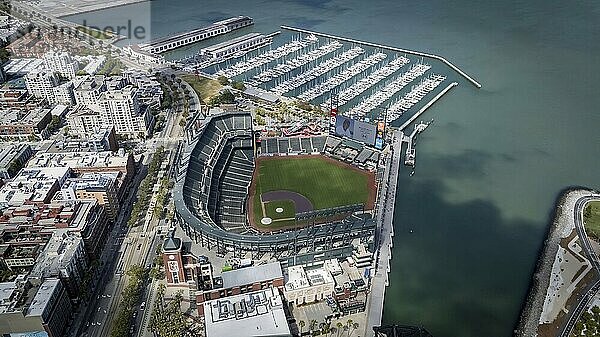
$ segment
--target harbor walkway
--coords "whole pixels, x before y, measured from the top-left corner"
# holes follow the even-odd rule
[[[398,177],[401,159],[402,140],[404,139],[404,134],[399,130],[392,132],[392,139],[390,145],[390,150],[385,159],[385,169],[378,198],[378,202],[379,206],[377,215],[378,233],[376,242],[377,246],[375,267],[372,272],[371,285],[371,291],[367,308],[368,312],[366,332],[365,330],[365,336],[374,336],[373,327],[381,325],[385,292],[386,288],[389,284],[390,261],[392,257],[393,219]]]

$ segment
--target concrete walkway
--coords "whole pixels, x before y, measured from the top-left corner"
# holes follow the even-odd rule
[[[391,143],[391,152],[385,157],[385,170],[378,202],[378,208],[377,220],[379,235],[379,244],[376,254],[376,266],[372,272],[373,276],[371,280],[371,291],[368,304],[368,316],[366,330],[364,336],[374,336],[373,327],[381,325],[385,292],[386,288],[389,284],[388,274],[390,270],[390,263],[392,250],[393,226],[393,218],[398,177],[401,159],[401,149],[403,134],[401,131],[394,131]]]

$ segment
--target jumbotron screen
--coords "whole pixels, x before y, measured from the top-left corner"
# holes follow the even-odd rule
[[[367,144],[372,146],[375,144],[375,140],[377,132],[377,127],[376,125],[360,121],[341,115],[337,115],[335,118],[335,134],[342,137],[347,137]]]

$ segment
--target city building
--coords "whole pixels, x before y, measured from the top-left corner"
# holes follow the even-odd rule
[[[0,88],[0,108],[5,109],[13,109],[22,110],[31,109],[35,108],[39,104],[35,98],[29,94],[27,90],[23,88],[14,88],[9,85],[5,85]]]
[[[309,269],[299,265],[288,267],[287,271],[284,290],[284,295],[287,301],[296,305],[300,305],[320,301],[334,294],[335,281],[331,274],[324,268],[313,268]]]
[[[98,104],[99,99],[101,94],[106,91],[105,76],[101,75],[94,76],[84,76],[82,79],[78,80],[74,88],[74,97],[77,105],[83,108],[84,107],[94,112],[100,112],[100,108]]]
[[[212,337],[231,336],[233,332],[236,337],[283,337],[292,336],[287,321],[282,298],[277,288],[269,287],[268,288],[243,294],[236,295],[223,299],[216,299],[203,303],[203,309],[205,316],[206,337]]]
[[[3,64],[0,64],[0,83],[2,83],[6,82],[7,78],[7,75],[4,69],[4,68]]]
[[[0,148],[0,178],[7,179],[15,176],[18,172],[32,156],[33,152],[31,148],[28,144],[16,143],[3,143],[2,148]]]
[[[98,204],[95,199],[70,202],[55,202],[48,204],[24,204],[5,208],[0,216],[0,254],[5,258],[14,257],[12,247],[22,248],[26,247],[37,252],[43,248],[56,230],[64,229],[79,236],[83,239],[84,246],[87,256],[92,257],[97,256],[106,239],[107,234],[110,227],[108,218],[104,207]],[[20,266],[13,265],[22,271],[33,264],[22,265],[28,261],[23,261]]]
[[[55,192],[57,192],[69,176],[71,170],[67,167],[51,167],[29,168],[23,169],[16,175],[14,179],[0,188],[0,210],[12,206],[20,206],[26,203],[49,203]]]
[[[166,236],[162,246],[163,262],[166,269],[166,279],[168,287],[178,286],[191,287],[201,289],[212,289],[213,279],[212,267],[207,258],[203,256],[198,258],[186,249],[183,244],[181,239],[175,237],[174,230],[170,230]]]
[[[14,57],[7,61],[4,65],[4,69],[7,75],[12,76],[19,77],[24,76],[30,72],[35,71],[44,67],[43,60],[36,58],[22,58]]]
[[[87,265],[87,258],[84,246],[83,239],[78,235],[65,229],[54,230],[52,236],[44,248],[41,252],[28,276],[31,279],[36,279],[43,280],[49,278],[57,278],[61,280],[66,288],[70,298],[77,298],[81,287]]]
[[[36,242],[25,242],[21,244],[0,244],[0,260],[4,266],[6,266],[9,270],[14,271],[28,269],[34,265],[40,253],[42,247],[40,243]]]
[[[49,109],[38,108],[30,110],[12,110],[14,109],[0,111],[0,138],[14,138],[26,140],[32,135],[35,135],[42,138],[47,138],[49,132],[45,129],[51,120],[51,114]]]
[[[118,144],[115,132],[113,126],[107,127],[92,131],[89,135],[81,138],[68,138],[65,136],[64,138],[60,138],[49,144],[45,144],[43,148],[37,150],[41,152],[59,153],[70,152],[96,152],[111,151],[115,152],[118,151]]]
[[[37,98],[41,99],[45,99],[48,103],[52,104],[56,103],[54,92],[54,88],[60,84],[60,81],[57,75],[51,72],[44,70],[37,70],[28,73],[25,77],[24,76],[27,89],[31,95]]]
[[[142,72],[136,71],[125,72],[124,76],[125,76],[131,84],[138,88],[138,98],[141,104],[144,104],[153,107],[159,107],[161,103],[163,95],[163,92],[159,82],[153,77],[151,77],[146,74]]]
[[[133,137],[146,136],[151,132],[153,118],[149,106],[159,105],[162,98],[162,90],[159,83],[144,74],[136,73],[128,73],[124,76],[112,76],[108,77],[100,75],[85,77],[75,83],[74,96],[77,107],[66,117],[72,133],[81,136],[86,136],[101,126],[114,126],[117,134]]]
[[[26,333],[31,334],[45,332],[48,337],[62,337],[72,314],[72,308],[65,288],[59,278],[48,278],[38,285],[22,276],[13,282],[0,283],[0,330],[3,334],[12,333]]]
[[[75,101],[73,89],[74,89],[74,85],[71,81],[67,81],[53,88],[54,101],[50,103],[67,105],[69,106],[74,105]]]
[[[199,291],[196,298],[199,315],[204,315],[204,302],[236,295],[262,290],[273,287],[282,289],[284,285],[284,279],[280,263],[278,261],[266,264],[223,272],[220,277],[215,279],[213,288],[203,291]]]
[[[109,218],[104,207],[95,200],[81,200],[72,206],[75,211],[71,219],[69,230],[79,234],[83,240],[86,253],[89,258],[98,257],[106,241],[110,227],[110,223]]]
[[[87,137],[88,135],[93,133],[101,127],[100,115],[99,112],[94,111],[87,107],[82,105],[77,105],[74,110],[68,113],[66,119],[69,129],[70,134],[81,137]]]
[[[57,52],[51,51],[44,54],[43,59],[45,68],[50,71],[54,73],[58,73],[62,77],[66,79],[70,80],[74,79],[79,68],[78,62],[71,57],[69,53],[65,52]]]
[[[118,195],[119,177],[123,174],[118,171],[112,172],[90,172],[84,173],[75,178],[68,178],[62,186],[60,193],[60,200],[65,201],[69,201],[91,199],[97,200],[99,204],[104,206],[110,219],[114,221],[118,214],[119,206],[120,208]]]
[[[124,190],[134,173],[135,167],[133,155],[120,149],[116,152],[107,151],[95,152],[39,152],[27,163],[28,167],[69,167],[75,174],[80,175],[87,172],[112,172],[117,171],[123,173],[120,177],[117,189],[120,201],[124,193]]]
[[[138,98],[138,89],[130,85],[119,90],[109,91],[102,93],[99,100],[100,111],[100,121],[102,125],[113,125],[117,134],[138,137],[140,136],[145,137],[151,132],[153,117],[148,106],[140,104]]]

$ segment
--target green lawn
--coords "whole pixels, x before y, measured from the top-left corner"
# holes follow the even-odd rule
[[[588,235],[597,239],[600,239],[600,201],[593,201],[588,204],[586,208],[589,208],[589,210],[584,210],[584,218],[586,231]]]
[[[94,38],[103,40],[112,38],[114,34],[112,34],[108,32],[98,30],[83,26],[78,26],[76,29]]]
[[[189,84],[196,92],[201,100],[205,103],[207,103],[211,97],[217,95],[222,86],[218,81],[208,78],[202,77],[198,77],[195,75],[184,75],[180,77]]]
[[[261,194],[269,191],[286,190],[293,191],[301,194],[311,201],[314,209],[321,209],[360,203],[367,203],[369,195],[368,183],[369,178],[367,174],[354,169],[341,166],[324,158],[288,157],[282,158],[264,159],[258,162],[258,176],[255,181],[256,187],[256,194],[253,201],[256,225],[260,225],[262,214],[260,199]],[[272,202],[267,205],[267,214],[271,215],[269,209]],[[278,225],[275,221],[270,227]]]

